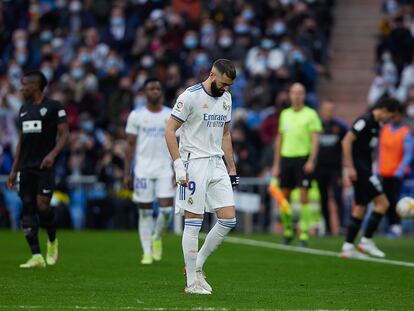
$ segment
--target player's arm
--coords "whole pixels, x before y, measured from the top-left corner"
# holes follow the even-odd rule
[[[20,132],[18,143],[17,143],[15,155],[11,171],[8,177],[7,185],[9,189],[15,189],[16,185],[17,170],[19,165],[20,156],[21,144],[22,139],[22,135]]]
[[[186,187],[188,182],[188,175],[184,166],[184,164],[180,156],[178,144],[176,136],[176,132],[180,127],[184,123],[171,116],[167,122],[165,133],[165,137],[168,149],[172,159],[174,163],[174,167],[176,178],[176,182],[182,186]]]
[[[311,151],[307,161],[304,167],[304,171],[309,174],[313,172],[314,170],[315,165],[319,148],[319,133],[317,132],[312,132],[311,135]]]
[[[236,167],[234,162],[233,153],[232,142],[230,130],[229,122],[226,122],[224,126],[223,132],[222,145],[222,149],[224,153],[224,157],[229,171],[229,175],[232,176],[236,176],[237,174]]]
[[[128,133],[126,134],[127,146],[125,155],[124,166],[123,186],[128,189],[131,187],[132,180],[131,171],[131,164],[133,155],[136,149],[137,137],[137,136],[133,134]]]
[[[69,139],[69,130],[67,122],[59,123],[59,124],[57,126],[58,139],[57,142],[55,146],[52,150],[43,160],[40,166],[40,169],[47,168],[51,168],[54,164],[56,158],[61,152],[65,146]]]
[[[274,149],[274,158],[272,170],[272,176],[277,177],[279,176],[280,172],[280,168],[281,150],[281,146],[283,138],[283,135],[280,131],[276,136],[275,140]]]
[[[352,147],[353,143],[356,139],[356,135],[351,131],[350,132],[349,130],[342,141],[343,160],[344,176],[344,177],[346,181],[352,180],[350,181],[355,181],[357,178],[357,174],[354,165],[352,157]]]

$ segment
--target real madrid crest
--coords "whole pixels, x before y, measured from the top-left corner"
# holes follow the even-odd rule
[[[45,116],[47,112],[47,108],[44,107],[40,109],[40,112],[41,116]]]
[[[223,102],[223,108],[226,112],[230,107],[230,105],[225,102]]]
[[[192,205],[193,204],[193,200],[191,196],[187,199],[189,200],[187,201],[189,205]]]

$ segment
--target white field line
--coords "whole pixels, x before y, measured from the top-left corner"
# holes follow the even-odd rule
[[[294,252],[325,256],[335,257],[339,257],[339,253],[331,251],[298,247],[279,244],[271,242],[261,241],[249,239],[233,237],[226,237],[225,241],[229,243],[243,245],[273,249]],[[409,262],[393,260],[375,258],[371,257],[365,258],[352,258],[352,260],[358,260],[362,261],[373,262],[398,266],[414,267],[414,262]]]
[[[15,309],[42,310],[49,309],[58,310],[62,309],[75,310],[136,310],[159,311],[276,311],[280,309],[271,309],[255,308],[257,309],[242,308],[202,307],[185,308],[179,307],[139,307],[129,306],[121,307],[89,306],[58,306],[60,307],[53,306],[19,305],[0,305],[0,309],[5,309],[7,310],[12,308]],[[310,309],[308,310],[329,311],[346,311],[343,309],[319,309]],[[298,309],[301,311],[306,311],[309,309]]]

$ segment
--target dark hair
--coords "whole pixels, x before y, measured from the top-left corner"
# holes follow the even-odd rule
[[[393,98],[387,97],[378,101],[373,107],[373,109],[381,109],[383,108],[390,112],[399,112],[401,108],[400,107],[402,106],[400,102]]]
[[[161,82],[158,78],[152,77],[147,79],[146,79],[144,83],[143,84],[143,88],[145,88],[148,84],[153,82],[157,82],[161,83]]]
[[[42,91],[44,90],[48,83],[46,76],[40,71],[36,70],[37,71],[30,71],[25,73],[24,76],[25,77],[36,77],[38,82],[39,89]]]
[[[222,74],[226,74],[230,79],[234,80],[236,77],[236,70],[234,65],[230,60],[226,59],[219,59],[214,62],[213,67],[217,69],[217,71],[221,73]]]

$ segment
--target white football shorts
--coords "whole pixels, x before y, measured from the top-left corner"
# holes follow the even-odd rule
[[[175,201],[175,213],[182,213],[188,211],[197,214],[203,214],[206,212],[212,213],[221,207],[234,206],[234,202],[233,191],[228,173],[226,167],[222,158],[218,156],[216,157],[190,159],[188,162],[184,162],[189,176],[189,182],[187,187],[177,186]]]
[[[134,186],[133,201],[139,203],[150,203],[154,201],[159,198],[173,198],[175,194],[175,187],[173,179],[173,176],[167,176],[156,178],[147,178],[139,176],[136,176],[134,180]]]

